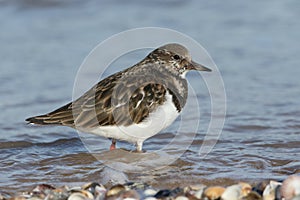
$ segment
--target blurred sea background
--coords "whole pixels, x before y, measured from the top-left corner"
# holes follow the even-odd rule
[[[290,174],[300,174],[300,60],[299,56],[300,16],[300,2],[296,0],[282,1],[237,1],[231,0],[224,2],[217,1],[191,0],[140,1],[134,0],[119,1],[115,0],[92,1],[74,0],[0,0],[0,70],[0,191],[10,192],[23,191],[41,182],[56,185],[75,184],[92,181],[103,183],[111,181],[136,181],[147,182],[158,187],[181,186],[193,183],[216,184],[228,184],[241,180],[246,180],[252,182],[264,179],[282,180]],[[199,76],[189,75],[189,81],[199,81],[199,87],[196,91],[199,99],[202,116],[199,129],[192,143],[181,157],[165,168],[147,173],[136,173],[116,172],[107,168],[101,161],[106,156],[126,158],[127,153],[119,150],[117,155],[106,152],[111,142],[107,139],[87,134],[85,136],[94,138],[95,143],[99,145],[100,159],[91,155],[76,131],[66,127],[43,127],[27,125],[24,120],[28,117],[48,112],[71,101],[74,81],[80,65],[91,50],[98,44],[112,35],[129,29],[150,26],[174,29],[192,37],[207,50],[220,70],[225,85],[227,100],[227,111],[226,120],[222,134],[211,152],[204,158],[199,157],[198,152],[203,140],[210,119],[209,98],[205,91],[205,85]],[[174,138],[174,131],[180,122],[176,121],[171,127],[145,142],[144,147],[150,153],[162,148]],[[147,52],[138,55],[122,57],[122,69],[131,66],[146,56]],[[185,126],[193,125],[198,119],[191,117]],[[120,142],[119,147],[133,149],[132,145]],[[180,140],[190,140],[188,132]],[[108,74],[117,72],[111,69]],[[182,148],[178,142],[178,149]]]

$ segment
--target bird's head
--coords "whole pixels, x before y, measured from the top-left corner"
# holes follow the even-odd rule
[[[200,64],[193,61],[189,52],[185,47],[179,44],[173,43],[170,44],[167,44],[160,47],[151,52],[148,56],[149,58],[153,59],[157,62],[159,62],[159,63],[170,71],[179,75],[183,77],[185,77],[186,72],[191,71],[189,70],[206,71],[210,71],[212,70]]]

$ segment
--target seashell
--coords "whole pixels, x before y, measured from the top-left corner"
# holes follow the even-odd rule
[[[174,199],[177,200],[188,200],[190,199],[184,196],[178,196]]]
[[[149,185],[145,183],[133,182],[128,182],[124,184],[125,187],[131,190],[145,190],[150,187]]]
[[[241,200],[262,200],[262,196],[256,192],[255,191],[251,191],[246,195],[248,196],[244,196]]]
[[[50,185],[46,184],[39,184],[41,185],[38,185],[31,191],[34,192],[38,193],[42,193],[46,194],[50,192],[48,191],[51,191],[55,189],[56,189],[56,188]]]
[[[5,200],[10,198],[10,195],[7,193],[2,193],[1,191],[0,196],[0,200]]]
[[[188,186],[189,189],[195,191],[204,190],[205,187],[206,189],[206,185],[200,184],[194,184],[196,185],[192,185]]]
[[[89,198],[88,198],[83,194],[79,192],[75,192],[71,194],[68,198],[68,200],[89,200]]]
[[[94,182],[91,182],[89,183],[84,184],[81,188],[84,190],[86,190],[92,193],[93,194],[95,194],[95,188],[99,186],[101,187],[105,187],[103,186],[98,183]]]
[[[68,187],[64,186],[66,187],[57,188],[49,192],[45,198],[45,199],[50,200],[58,200],[67,199],[70,194]]]
[[[94,199],[94,195],[90,192],[86,190],[78,190],[80,191],[75,191],[71,193],[79,193],[86,197],[88,199]]]
[[[168,189],[158,191],[154,196],[154,197],[159,199],[167,197],[175,197],[179,195],[183,195],[184,194],[184,190],[181,188],[176,188],[172,190],[168,190]]]
[[[157,198],[153,197],[147,197],[143,200],[157,200]]]
[[[170,196],[173,197],[180,195],[184,195],[184,190],[181,188],[178,187],[176,188],[172,190],[171,189]]]
[[[187,187],[186,186],[183,190],[183,192],[188,198],[193,199],[201,199],[202,196],[205,188],[206,188],[206,186],[202,184],[194,184],[196,185],[191,185]]]
[[[268,184],[269,184],[270,181],[265,181],[261,182],[254,186],[252,190],[256,192],[260,195],[262,196],[263,194],[263,192]]]
[[[265,188],[263,192],[263,200],[274,200],[275,198],[276,192],[276,188],[282,184],[279,182],[274,181],[270,181],[268,185]]]
[[[18,196],[14,196],[19,198],[23,197],[27,199],[31,198],[34,194],[31,192],[21,192],[23,193],[16,195]]]
[[[196,191],[193,196],[198,199],[201,199],[203,195],[204,191],[204,187],[203,189]]]
[[[147,197],[153,196],[158,192],[156,190],[149,188],[150,189],[146,189],[143,193],[143,195]]]
[[[300,200],[300,195],[294,197],[290,200]]]
[[[227,187],[221,196],[222,200],[238,200],[242,198],[242,185],[238,184],[237,184],[235,185],[234,185]]]
[[[41,185],[37,185],[34,189],[33,187],[32,191],[27,193],[30,197],[27,197],[32,199],[34,198],[43,199],[48,195],[48,194],[54,190],[55,190],[55,187],[52,186],[47,184],[39,184]],[[26,195],[23,192],[22,196]]]
[[[43,200],[45,198],[35,197],[31,197],[26,200]]]
[[[105,194],[107,191],[105,187],[101,184],[96,183],[94,182],[90,182],[92,183],[88,183],[82,186],[82,189],[90,192],[96,199],[100,199],[100,198],[105,196]]]
[[[281,190],[281,195],[285,200],[289,200],[294,199],[292,198],[300,195],[300,176],[293,175],[289,177],[283,181],[282,186],[280,192]]]
[[[237,200],[242,199],[242,198],[247,196],[251,191],[252,190],[252,186],[250,184],[243,182],[241,182],[238,184],[227,187],[221,196],[223,200]]]
[[[29,199],[22,196],[18,196],[10,198],[10,200],[25,200]]]
[[[219,199],[223,193],[224,193],[225,189],[224,187],[217,186],[213,186],[211,187],[207,187],[209,188],[205,189],[204,194],[204,196],[208,198],[210,200],[212,200]]]
[[[241,195],[244,197],[248,195],[252,190],[252,186],[250,184],[243,182],[241,182],[238,184],[242,186],[241,193]]]
[[[107,197],[109,197],[117,195],[126,190],[125,186],[121,185],[122,184],[118,184],[113,186],[107,191],[106,196]]]
[[[118,197],[121,199],[133,200],[137,200],[141,199],[139,194],[134,190],[129,190],[121,192],[120,196]]]
[[[165,189],[166,190],[161,190],[157,192],[154,196],[154,197],[159,199],[162,198],[169,197],[171,193],[171,190]]]

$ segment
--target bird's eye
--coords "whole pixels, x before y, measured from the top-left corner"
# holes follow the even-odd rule
[[[180,58],[180,56],[179,55],[175,55],[172,57],[176,60],[179,60]]]

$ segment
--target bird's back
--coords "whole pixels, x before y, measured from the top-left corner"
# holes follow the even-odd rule
[[[89,129],[97,126],[122,125],[127,126],[134,123],[138,123],[142,121],[154,110],[166,100],[164,96],[167,90],[173,96],[173,100],[179,113],[185,103],[187,95],[187,84],[185,79],[179,79],[176,77],[171,77],[158,66],[153,66],[153,62],[151,66],[145,65],[141,67],[136,65],[123,71],[112,75],[102,80],[76,100],[61,107],[47,114],[33,117],[26,119],[29,123],[44,125],[62,125],[82,129]],[[177,89],[179,85],[181,88]]]

